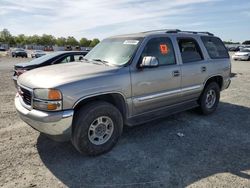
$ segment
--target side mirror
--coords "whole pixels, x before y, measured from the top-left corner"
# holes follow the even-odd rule
[[[150,68],[157,67],[159,66],[159,62],[157,58],[153,56],[145,56],[143,59],[141,64],[140,65],[141,68]]]

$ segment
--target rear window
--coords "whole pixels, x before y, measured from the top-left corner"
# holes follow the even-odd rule
[[[203,41],[205,48],[206,48],[211,59],[216,59],[229,58],[229,56],[228,51],[223,43],[219,38],[213,37],[201,37],[202,42]]]

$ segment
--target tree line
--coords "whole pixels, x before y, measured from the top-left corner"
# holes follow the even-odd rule
[[[86,38],[81,38],[79,41],[72,36],[68,36],[67,38],[63,37],[59,37],[57,38],[52,35],[44,34],[41,36],[37,35],[27,36],[23,34],[20,34],[16,36],[13,36],[7,29],[3,29],[0,33],[0,43],[8,44],[8,45],[13,47],[18,45],[22,46],[27,45],[36,45],[51,46],[55,45],[60,46],[64,46],[68,45],[73,46],[92,47],[93,47],[100,42],[99,39],[96,38],[92,40],[90,40]]]

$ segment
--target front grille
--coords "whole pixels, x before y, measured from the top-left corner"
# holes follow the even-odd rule
[[[32,95],[32,93],[28,90],[22,87],[20,87],[21,93],[22,98],[25,104],[30,105],[31,105]]]

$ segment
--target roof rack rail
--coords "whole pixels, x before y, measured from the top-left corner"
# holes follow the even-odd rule
[[[205,32],[195,31],[182,31],[177,29],[175,30],[167,30],[166,33],[184,33],[199,34],[206,34],[210,36],[214,36],[215,35],[209,32]]]
[[[157,30],[154,30],[144,31],[140,33],[144,33],[157,32],[165,32],[169,30],[167,29],[161,29]]]
[[[193,31],[184,31],[177,29],[160,29],[158,30],[152,30],[141,32],[142,33],[158,32],[173,33],[183,33],[198,34],[205,34],[210,36],[214,36],[215,35],[209,32],[205,32]]]

